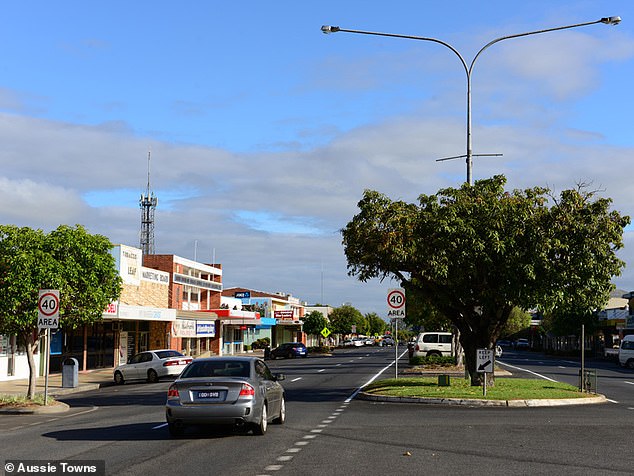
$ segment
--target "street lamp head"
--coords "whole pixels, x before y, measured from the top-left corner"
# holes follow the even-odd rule
[[[340,27],[336,26],[324,25],[321,27],[321,31],[325,34],[327,34],[334,33],[340,31]]]
[[[613,16],[611,17],[607,17],[601,18],[600,22],[605,24],[612,25],[616,25],[620,23],[621,21],[621,17],[619,16]]]

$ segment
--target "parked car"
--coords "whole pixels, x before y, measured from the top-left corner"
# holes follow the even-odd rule
[[[620,366],[626,366],[629,368],[634,369],[634,335],[626,335],[621,342],[620,347],[618,351],[618,356]]]
[[[127,363],[117,366],[114,370],[113,376],[115,384],[122,384],[127,380],[146,380],[149,382],[156,382],[161,378],[169,376],[178,376],[181,372],[193,359],[175,350],[169,349],[161,349],[141,352],[128,359]]]
[[[284,390],[279,381],[284,380],[284,374],[273,374],[262,359],[255,357],[210,357],[195,359],[168,389],[165,410],[169,433],[173,436],[181,436],[188,425],[232,425],[252,430],[255,435],[262,435],[266,433],[269,422],[280,424],[286,421],[286,412]]]
[[[503,339],[497,341],[497,345],[498,345],[504,348],[505,347],[511,347],[512,345],[512,343],[508,340]]]
[[[520,338],[515,341],[514,346],[517,349],[529,349],[529,343],[528,339],[524,338]]]
[[[366,337],[365,339],[364,337],[364,344],[367,345],[372,346],[376,343],[374,338],[370,337]]]
[[[425,356],[451,356],[453,353],[453,343],[452,334],[449,332],[423,332],[418,335],[413,354],[414,357]]]
[[[271,358],[275,359],[276,358],[281,357],[285,358],[304,357],[304,359],[308,355],[306,346],[300,342],[293,342],[289,343],[284,343],[274,349],[271,350]]]

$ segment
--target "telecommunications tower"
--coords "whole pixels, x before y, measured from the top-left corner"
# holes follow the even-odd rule
[[[141,210],[141,220],[140,243],[140,247],[142,251],[142,255],[147,255],[154,254],[154,217],[155,209],[159,200],[150,189],[150,152],[148,152],[148,173],[146,194],[141,194],[139,202]]]

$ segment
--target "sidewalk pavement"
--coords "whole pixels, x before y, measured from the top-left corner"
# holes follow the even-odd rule
[[[62,385],[62,373],[56,373],[49,375],[48,382],[48,396],[57,396],[97,389],[104,386],[114,385],[113,376],[114,367],[108,368],[98,369],[78,372],[78,386],[71,388],[64,388]],[[0,381],[0,395],[26,395],[28,388],[28,379],[13,379],[15,380]],[[38,376],[36,382],[36,393],[44,394],[45,390],[45,376]]]
[[[66,388],[62,386],[62,373],[49,374],[48,385],[48,396],[59,396],[79,392],[98,389],[107,386],[114,385],[113,375],[114,367],[82,371],[78,371],[78,385],[73,388]],[[0,381],[0,395],[22,395],[26,396],[28,388],[28,378],[24,379],[17,379],[4,381]],[[36,393],[44,394],[45,390],[45,376],[38,376],[36,382]],[[262,357],[264,353],[263,349],[235,355],[254,356]]]

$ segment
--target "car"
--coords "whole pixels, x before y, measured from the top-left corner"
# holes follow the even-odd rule
[[[370,337],[366,337],[364,340],[364,344],[367,345],[371,346],[375,345],[375,339]]]
[[[394,346],[395,344],[395,343],[394,339],[390,336],[384,336],[381,341],[380,344],[380,346]]]
[[[512,345],[510,341],[508,340],[503,339],[497,341],[497,345],[498,345],[504,348],[505,347],[511,347]]]
[[[424,332],[417,335],[416,344],[414,348],[413,357],[445,356],[449,356],[453,355],[453,337],[451,332]]]
[[[289,343],[284,343],[274,349],[272,349],[270,354],[273,359],[280,357],[287,358],[302,357],[306,358],[308,354],[306,346],[300,342],[291,342]]]
[[[621,342],[618,352],[618,358],[620,366],[625,366],[631,369],[634,369],[634,335],[626,335]]]
[[[157,382],[159,379],[170,376],[174,377],[178,376],[187,365],[192,362],[193,358],[184,355],[178,351],[171,349],[160,349],[141,352],[128,359],[127,363],[118,366],[114,369],[113,376],[115,384],[122,384],[129,380],[146,380],[149,382]]]
[[[520,338],[515,341],[514,346],[517,349],[529,349],[529,343],[528,339],[524,338]]]
[[[262,435],[266,433],[269,423],[282,424],[286,421],[285,391],[280,382],[286,377],[282,374],[273,374],[264,361],[257,357],[209,357],[195,359],[168,388],[165,413],[169,434],[174,437],[182,436],[188,425],[229,425],[251,431],[256,435]]]

